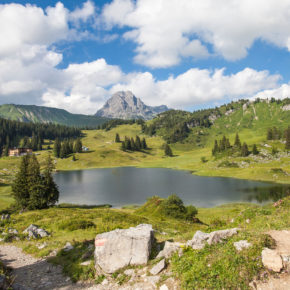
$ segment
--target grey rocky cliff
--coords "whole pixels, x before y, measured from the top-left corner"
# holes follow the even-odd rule
[[[140,98],[137,98],[132,92],[128,91],[124,92],[125,91],[121,91],[115,93],[105,104],[96,114],[96,116],[112,118],[127,119],[132,119],[141,118],[147,120],[151,119],[158,114],[168,110],[167,106],[163,105],[154,107],[145,105]]]

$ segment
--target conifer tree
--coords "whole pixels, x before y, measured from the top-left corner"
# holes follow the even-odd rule
[[[167,143],[165,146],[164,152],[166,157],[167,156],[172,157],[173,155],[172,151],[169,145]]]
[[[120,137],[118,133],[116,133],[115,140],[116,143],[120,143],[121,142]]]
[[[41,139],[39,138],[37,146],[37,150],[40,151],[42,150],[42,146]]]
[[[48,155],[48,156],[45,163],[45,167],[43,175],[44,195],[44,197],[45,203],[38,205],[43,207],[40,208],[46,208],[56,204],[58,201],[59,197],[59,193],[58,188],[56,184],[53,179],[52,174],[54,167],[54,165],[52,159],[50,155]]]
[[[122,141],[121,145],[121,149],[122,151],[126,151],[125,141]]]
[[[135,141],[135,149],[136,151],[140,151],[142,148],[142,146],[141,141],[139,136],[137,134]]]
[[[241,148],[241,144],[240,139],[238,133],[236,133],[234,145],[238,148]]]
[[[273,133],[272,128],[268,128],[267,133],[267,140],[273,140]]]
[[[241,156],[245,157],[249,155],[249,152],[248,147],[246,143],[247,142],[244,142],[242,147],[241,150]]]
[[[286,137],[285,149],[288,150],[290,149],[290,127],[288,127],[285,131],[285,139]]]
[[[80,139],[78,138],[75,143],[75,152],[77,153],[81,153],[82,151],[82,143]]]
[[[54,152],[54,156],[58,158],[59,157],[60,157],[61,144],[58,138],[56,139],[55,139],[53,151]]]
[[[27,207],[28,206],[30,193],[29,194],[28,173],[28,165],[30,156],[26,155],[21,158],[20,166],[15,178],[14,182],[12,186],[12,195],[14,198],[16,202],[17,206],[18,206],[23,209]]]
[[[256,144],[253,144],[253,147],[252,152],[254,155],[258,155],[259,153],[259,152],[257,148]]]
[[[133,138],[132,137],[130,141],[131,145],[131,150],[134,151],[136,150],[136,147],[135,142]]]
[[[125,139],[125,146],[126,150],[132,150],[131,146],[131,142],[129,138],[126,136]]]
[[[147,150],[147,145],[145,137],[143,137],[141,145],[142,145],[141,148],[145,150],[146,148]]]
[[[212,155],[214,155],[219,152],[219,148],[217,140],[215,140],[213,149],[212,150]]]
[[[45,199],[45,188],[44,186],[42,177],[40,173],[40,168],[39,164],[35,155],[31,155],[29,159],[27,170],[27,172],[28,178],[27,178],[29,190],[29,197],[28,208],[31,209],[40,209],[45,207],[46,200]]]

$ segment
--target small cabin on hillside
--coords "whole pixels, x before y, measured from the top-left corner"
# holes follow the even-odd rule
[[[30,154],[32,154],[32,149],[28,148],[16,148],[12,149],[9,149],[9,156],[22,156]]]

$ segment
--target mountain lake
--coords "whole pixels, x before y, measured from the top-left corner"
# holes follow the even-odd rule
[[[290,185],[280,185],[271,183],[220,177],[208,177],[192,175],[189,171],[184,171],[160,168],[147,168],[120,167],[114,168],[96,169],[58,172],[54,176],[55,181],[59,187],[60,193],[59,203],[69,203],[87,205],[94,205],[109,204],[115,207],[120,207],[126,205],[139,205],[145,203],[147,198],[156,195],[165,198],[172,194],[176,194],[183,200],[186,205],[192,204],[198,207],[212,207],[227,203],[246,202],[252,202],[260,204],[277,200],[288,194],[290,189]]]

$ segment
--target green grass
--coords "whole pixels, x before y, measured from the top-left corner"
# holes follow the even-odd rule
[[[165,216],[160,212],[158,203],[150,201],[137,209],[87,208],[61,208],[57,207],[44,210],[25,212],[21,214],[15,213],[11,215],[11,221],[1,223],[2,229],[14,228],[21,232],[32,223],[51,232],[51,236],[40,240],[27,240],[23,234],[20,241],[10,240],[14,244],[23,248],[25,252],[41,257],[47,256],[57,248],[58,252],[57,257],[49,258],[52,263],[62,265],[65,273],[75,281],[82,280],[100,280],[100,277],[95,277],[94,263],[92,255],[84,258],[84,254],[88,253],[89,246],[93,244],[96,234],[113,230],[117,228],[126,228],[143,223],[151,223],[156,231],[155,236],[158,243],[169,240],[184,242],[192,238],[197,229],[207,232],[221,229],[237,227],[241,228],[241,233],[229,239],[227,243],[207,247],[201,251],[186,249],[182,257],[175,256],[172,261],[171,266],[176,279],[179,279],[185,289],[204,288],[212,289],[233,288],[247,288],[248,282],[255,276],[260,274],[264,269],[261,264],[260,250],[270,241],[264,234],[270,229],[290,229],[290,197],[283,199],[282,204],[275,208],[272,204],[261,206],[246,203],[234,204],[229,204],[213,208],[199,208],[197,216],[204,224],[190,222]],[[250,249],[237,253],[232,246],[234,242],[245,238],[254,245]],[[61,250],[67,242],[73,243],[74,249],[69,252]],[[122,283],[126,280],[121,270],[116,281]],[[81,263],[87,259],[92,262],[87,266],[82,266]],[[39,251],[38,245],[46,242],[47,246]],[[149,264],[155,264],[154,255],[152,256]],[[249,224],[245,221],[249,219]]]

